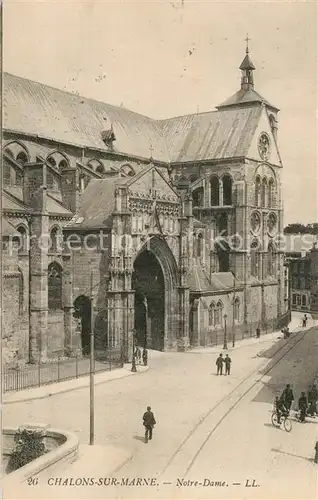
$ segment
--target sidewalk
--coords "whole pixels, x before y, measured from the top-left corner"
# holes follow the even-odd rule
[[[84,376],[79,378],[51,384],[35,388],[31,388],[15,392],[7,393],[3,393],[3,404],[8,404],[46,398],[59,394],[90,386],[89,385],[90,381],[90,376]],[[131,364],[125,364],[123,368],[119,368],[111,371],[100,372],[94,375],[94,385],[96,385],[108,382],[130,376],[135,376],[141,373],[143,373],[149,370],[149,366],[137,365],[137,372],[131,372]]]
[[[282,339],[283,335],[281,330],[266,334],[261,334],[260,338],[253,337],[249,337],[244,339],[240,339],[235,342],[235,347],[232,347],[232,341],[228,339],[227,346],[228,346],[227,351],[230,352],[253,345],[255,345]],[[295,334],[309,329],[317,325],[318,321],[314,320],[310,317],[307,328],[301,328],[300,323],[301,313],[298,318],[298,313],[293,314],[292,319],[288,326],[291,333]],[[209,347],[199,347],[191,349],[190,353],[198,354],[206,353],[210,354],[214,354],[218,353],[223,350],[223,343],[218,345]]]

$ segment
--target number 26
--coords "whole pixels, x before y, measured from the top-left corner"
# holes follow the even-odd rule
[[[34,486],[38,484],[38,477],[31,477],[27,479],[27,484],[30,486]]]

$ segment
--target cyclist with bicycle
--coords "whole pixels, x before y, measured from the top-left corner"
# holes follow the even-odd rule
[[[276,395],[274,404],[277,417],[277,422],[280,426],[281,422],[281,417],[288,417],[289,413],[288,409],[286,408],[284,398],[281,396],[280,398],[277,396]]]

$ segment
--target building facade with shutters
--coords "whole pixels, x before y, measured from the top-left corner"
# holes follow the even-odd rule
[[[91,304],[96,345],[98,349],[119,348],[123,359],[128,359],[135,330],[138,343],[154,349],[186,349],[190,346],[214,344],[226,335],[228,340],[254,334],[258,326],[262,332],[272,331],[288,321],[288,292],[284,275],[283,254],[277,237],[283,230],[283,211],[281,189],[282,164],[278,144],[278,109],[259,95],[254,88],[253,74],[255,69],[247,50],[240,68],[242,74],[241,89],[213,111],[163,120],[154,120],[123,108],[88,99],[8,74],[4,75],[3,190],[2,252],[3,260],[3,341],[6,352],[17,350],[20,359],[34,362],[52,357],[60,350],[69,355],[75,351],[88,352]]]

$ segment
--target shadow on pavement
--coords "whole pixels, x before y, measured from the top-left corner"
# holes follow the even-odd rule
[[[314,460],[315,459],[302,456],[287,452],[285,452],[279,449],[272,448],[271,451],[275,452],[276,453],[281,453],[281,454],[290,456],[304,460],[314,463]]]
[[[134,438],[136,440],[138,440],[144,442],[145,438],[143,436],[139,436],[135,435]]]

